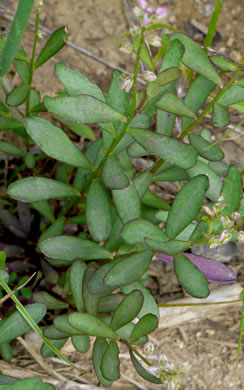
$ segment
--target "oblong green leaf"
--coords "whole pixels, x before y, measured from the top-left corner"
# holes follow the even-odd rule
[[[80,197],[80,193],[76,189],[69,185],[48,178],[40,177],[29,177],[17,181],[11,184],[8,189],[8,195],[15,199],[25,202],[34,202],[51,199],[59,198]]]
[[[96,316],[98,311],[98,306],[100,298],[94,295],[92,295],[88,289],[88,285],[90,281],[96,273],[97,269],[97,268],[93,263],[86,268],[83,278],[82,289],[83,300],[85,308],[84,312],[85,311],[89,314]]]
[[[68,320],[72,327],[91,336],[95,336],[98,337],[111,339],[115,340],[119,338],[118,337],[114,331],[100,319],[92,315],[85,313],[81,313],[75,312],[77,313],[73,313],[68,316]]]
[[[106,274],[104,279],[104,283],[109,286],[125,286],[130,284],[139,279],[147,270],[151,262],[152,258],[152,251],[142,251],[142,252],[117,260],[116,262],[109,270]]]
[[[70,268],[70,272],[69,276],[70,280],[70,285],[73,297],[77,310],[81,312],[83,311],[84,307],[82,292],[82,287],[83,277],[86,267],[85,263],[79,259],[76,259],[72,264]]]
[[[38,211],[38,212],[46,218],[47,218],[47,220],[53,224],[55,223],[55,218],[53,209],[48,201],[49,200],[40,200],[42,201],[31,202],[31,207]],[[62,224],[60,219],[60,224],[58,224],[59,228],[57,229],[57,233],[61,229]],[[55,232],[56,228],[56,224],[54,229],[54,227],[51,229],[50,230]],[[49,234],[48,235],[49,237]]]
[[[122,168],[117,157],[113,155],[107,159],[107,160],[104,166],[102,177],[105,186],[111,189],[122,189],[128,186],[129,185],[129,181],[128,177]]]
[[[63,309],[68,307],[69,305],[66,303],[54,297],[45,291],[40,291],[42,292],[36,293],[33,296],[33,298],[34,302],[38,303],[42,303],[50,310]]]
[[[110,122],[118,120],[126,122],[126,118],[107,104],[104,102],[92,96],[86,95],[82,95],[74,97],[63,97],[55,98],[45,97],[44,103],[47,108],[49,112],[53,113],[62,117],[65,119],[79,123],[97,123]]]
[[[6,318],[0,321],[0,344],[8,342],[16,338],[17,337],[22,335],[30,330],[31,326],[27,323],[22,315],[16,310]],[[44,317],[46,313],[46,306],[40,303],[35,303],[37,304],[32,304],[25,306],[25,309],[32,318],[36,323],[40,322],[43,317]]]
[[[110,381],[114,381],[120,378],[120,367],[119,350],[118,346],[116,342],[111,341],[108,345],[103,355],[101,363],[101,371],[104,378]]]
[[[141,364],[136,358],[131,350],[129,351],[131,360],[138,374],[143,378],[149,382],[157,384],[162,384],[161,378],[158,378],[149,373]]]
[[[25,127],[27,132],[38,146],[49,156],[57,160],[62,161],[72,166],[86,168],[91,169],[91,164],[85,156],[77,147],[73,145],[68,136],[59,128],[50,123],[49,121],[41,118],[35,117],[27,118],[24,122]]]
[[[18,7],[13,21],[6,41],[0,58],[0,77],[4,76],[8,71],[10,66],[14,59],[20,44],[21,40],[29,19],[32,9],[35,0],[31,0],[27,2],[24,0],[19,0]]]
[[[92,181],[89,187],[87,195],[86,208],[86,219],[89,230],[94,240],[101,242],[107,239],[110,233],[112,224],[111,207],[108,195],[105,190],[99,179]]]
[[[133,290],[127,295],[114,312],[110,326],[112,330],[116,331],[116,330],[121,328],[125,325],[133,320],[137,315],[140,311],[142,307],[144,299],[143,295],[140,290]]]
[[[223,159],[224,158],[224,154],[222,150],[217,146],[213,145],[201,136],[195,133],[191,133],[190,135],[189,133],[189,140],[191,144],[197,151],[200,156],[210,161],[219,161]]]
[[[24,162],[27,168],[32,169],[35,167],[36,162],[34,157],[32,153],[31,152],[27,152],[24,157]]]
[[[86,94],[94,97],[103,101],[106,101],[104,95],[100,89],[97,85],[92,83],[85,77],[79,72],[74,71],[65,66],[64,62],[60,62],[56,64],[56,73],[59,80],[64,86],[66,90],[70,96],[77,96]]]
[[[108,381],[104,378],[102,373],[101,370],[101,365],[102,359],[107,348],[108,344],[106,340],[102,338],[96,338],[93,348],[92,357],[94,369],[99,380],[102,384],[102,385],[107,387],[111,386],[113,382],[112,381]]]
[[[198,175],[193,178],[187,183],[183,186],[177,195],[171,208],[169,212],[167,222],[165,228],[166,233],[169,238],[173,239],[189,225],[193,220],[196,216],[200,209],[202,205],[204,200],[204,196],[209,184],[207,176],[203,175]],[[150,237],[154,240],[156,238]]]
[[[72,327],[68,321],[68,315],[66,314],[64,315],[60,315],[54,319],[54,325],[60,332],[68,334],[69,336],[76,335],[80,335],[85,333],[83,332],[82,332]]]
[[[117,307],[125,297],[123,294],[113,294],[103,297],[99,300],[98,311],[100,313],[106,313],[115,311]]]
[[[169,204],[162,198],[150,191],[146,191],[145,195],[142,198],[142,202],[143,204],[157,209],[160,208],[164,210],[169,210],[170,208]]]
[[[213,63],[218,66],[221,70],[227,72],[225,71],[236,72],[237,70],[237,66],[235,64],[228,61],[224,58],[220,56],[213,56],[210,58]]]
[[[114,221],[112,225],[112,228],[109,236],[108,239],[105,244],[104,247],[111,252],[112,252],[119,247],[123,242],[122,238],[120,236],[120,232],[122,227],[122,223],[118,215]]]
[[[6,99],[6,103],[10,106],[16,107],[17,106],[23,103],[26,99],[28,95],[30,90],[30,86],[26,84],[24,84],[15,88],[7,95]]]
[[[199,160],[195,166],[187,171],[190,177],[193,177],[198,175],[202,175],[202,174],[207,176],[209,180],[209,187],[206,193],[206,196],[210,199],[216,202],[218,198],[219,198],[222,186],[222,182],[218,175],[213,171],[211,169],[208,165],[203,162]]]
[[[24,156],[24,152],[21,149],[14,145],[8,142],[4,141],[0,141],[0,151],[6,153],[19,156],[22,157]]]
[[[176,67],[172,67],[162,71],[159,73],[155,82],[158,86],[163,86],[168,84],[174,81],[178,80],[181,75],[181,70]]]
[[[141,337],[146,336],[150,333],[154,331],[158,326],[158,317],[152,314],[147,314],[141,318],[135,326],[130,336],[129,341],[133,342],[134,341],[138,340]]]
[[[169,168],[157,173],[153,176],[153,181],[185,181],[189,180],[189,176],[186,171],[182,168],[175,166],[171,166],[173,167],[169,167]]]
[[[196,162],[197,155],[195,150],[191,146],[178,141],[172,138],[146,130],[134,128],[129,128],[128,131],[131,136],[151,154],[156,154],[163,159],[182,168],[187,169],[193,166]]]
[[[174,255],[174,269],[176,274],[179,281],[189,294],[194,297],[199,298],[206,298],[209,294],[208,281],[204,274],[198,270],[198,269],[187,257],[182,254]]]
[[[147,191],[148,188],[152,181],[152,174],[149,172],[145,172],[137,175],[133,181],[133,183],[137,191],[140,198],[144,198],[143,197]]]
[[[41,51],[34,65],[34,69],[36,69],[47,61],[52,57],[59,51],[60,51],[65,44],[67,40],[67,36],[68,36],[66,27],[61,27],[52,33],[45,45]]]
[[[159,312],[159,310],[156,302],[154,298],[151,294],[148,289],[143,286],[140,282],[135,282],[130,285],[125,287],[120,288],[124,294],[128,294],[132,291],[135,290],[139,290],[143,294],[144,300],[143,305],[140,311],[136,317],[141,318],[145,315],[149,313],[154,314],[158,318],[160,317]]]
[[[145,243],[151,248],[157,251],[160,251],[170,255],[174,255],[180,252],[182,252],[190,248],[190,243],[186,241],[178,240],[172,240],[164,242],[157,241],[153,239],[145,238]]]
[[[225,107],[241,102],[243,102],[244,98],[244,89],[241,87],[237,85],[233,85],[229,88],[228,88],[218,100],[218,103]]]
[[[172,136],[173,130],[175,125],[176,115],[172,114],[168,112],[157,109],[156,112],[156,132],[163,135],[168,136]],[[181,119],[185,118],[187,117],[184,117]]]
[[[180,41],[184,45],[185,51],[183,56],[182,61],[185,65],[197,73],[208,79],[221,87],[223,86],[221,79],[211,63],[207,55],[201,47],[195,42],[192,39],[181,33],[173,33],[170,37],[171,41],[176,39]]]
[[[222,191],[221,195],[223,196],[223,200],[222,202],[226,205],[225,207],[221,212],[222,215],[229,215],[233,212],[239,210],[242,197],[242,182],[240,173],[237,167],[235,166],[231,166],[228,171],[228,174],[224,182]]]
[[[123,223],[125,223],[130,220],[135,218],[139,218],[141,213],[141,208],[140,199],[138,194],[132,181],[129,179],[130,184],[129,185],[129,186],[123,189],[117,190],[112,190],[112,194],[115,205],[122,222]]]
[[[222,105],[218,103],[215,103],[213,107],[212,120],[214,128],[215,127],[223,127],[228,125],[229,123],[229,113],[227,109]]]
[[[41,348],[41,355],[45,358],[51,357],[56,355],[54,351],[50,348],[49,347],[47,344],[43,343],[42,347]],[[52,339],[49,340],[52,344],[53,345],[59,350],[63,347],[67,340],[67,338],[63,339],[59,339],[59,340]]]
[[[128,146],[127,151],[128,155],[132,158],[136,158],[146,156],[149,154],[143,147],[136,142],[133,142]]]
[[[69,334],[60,331],[53,325],[52,325],[48,327],[44,330],[44,336],[50,339],[63,339],[69,336]]]
[[[64,226],[65,222],[65,218],[63,217],[59,217],[56,221],[45,230],[41,235],[38,242],[38,246],[41,244],[39,243],[45,240],[45,239],[63,234]]]
[[[145,238],[151,238],[160,241],[166,241],[169,239],[168,238],[164,232],[154,224],[144,219],[137,219],[130,221],[124,225],[121,231],[121,236],[124,241],[129,244],[145,243],[144,242]]]
[[[196,118],[195,114],[186,106],[182,100],[178,98],[175,94],[169,92],[164,95],[155,103],[156,107],[164,111],[174,114],[187,117],[194,119]]]
[[[84,240],[77,237],[69,236],[59,236],[57,237],[49,238],[44,241],[40,244],[40,248],[43,253],[47,256],[51,258],[64,260],[71,263],[74,259],[79,258],[83,260],[104,259],[108,258],[112,259],[113,257],[112,253],[104,249],[104,248],[93,242],[88,240]]]
[[[109,294],[119,286],[120,285],[114,286],[116,287],[112,286],[112,287],[105,284],[104,279],[105,276],[109,270],[112,266],[112,263],[107,263],[109,264],[105,264],[97,270],[95,274],[92,276],[88,284],[88,289],[89,293],[98,297],[100,297],[105,296]]]
[[[71,339],[74,347],[77,351],[81,353],[87,353],[90,347],[90,339],[88,335],[73,335]]]

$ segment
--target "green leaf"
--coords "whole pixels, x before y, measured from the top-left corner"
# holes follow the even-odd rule
[[[1,130],[20,130],[20,131],[24,129],[23,124],[22,122],[14,118],[9,118],[1,116],[0,119],[0,126]]]
[[[176,115],[168,113],[168,112],[157,109],[156,114],[156,132],[158,133],[169,137],[172,136],[172,133],[175,125]],[[185,118],[184,116],[182,119]]]
[[[30,86],[25,84],[24,84],[15,88],[7,95],[6,99],[6,103],[10,106],[16,107],[17,106],[23,103],[26,99],[28,95],[30,90]]]
[[[181,116],[185,116],[194,119],[196,118],[195,114],[186,106],[182,100],[178,98],[175,94],[168,92],[162,96],[162,98],[155,103],[156,107],[164,111]]]
[[[92,355],[93,365],[97,376],[102,385],[107,387],[111,386],[113,382],[105,379],[101,371],[101,365],[102,359],[107,348],[108,344],[106,340],[102,338],[96,338],[95,342],[93,346],[93,350]]]
[[[85,311],[89,314],[96,316],[98,311],[98,306],[100,298],[96,296],[92,295],[88,289],[88,284],[95,274],[97,270],[97,268],[93,263],[86,268],[83,278],[82,288],[83,300],[85,308],[84,312]]]
[[[141,173],[137,174],[137,175],[133,181],[133,183],[140,198],[144,198],[143,197],[147,191],[148,188],[152,181],[152,174],[149,172],[143,172],[145,173]]]
[[[136,158],[146,156],[149,154],[143,147],[136,142],[133,142],[128,146],[127,151],[128,155],[132,158]]]
[[[113,222],[111,231],[107,241],[106,242],[104,247],[111,252],[118,248],[122,243],[123,242],[120,236],[120,233],[122,226],[121,220],[118,216]]]
[[[225,107],[241,102],[243,102],[244,98],[244,88],[241,87],[237,85],[233,85],[229,88],[228,88],[218,100],[218,103]]]
[[[210,22],[208,28],[208,32],[203,44],[203,45],[207,47],[212,45],[216,31],[216,28],[219,16],[221,9],[221,4],[222,0],[216,0],[216,3],[215,8],[212,14]]]
[[[216,173],[219,177],[225,176],[228,170],[228,165],[224,161],[221,161],[217,162],[211,162],[208,164],[210,169]]]
[[[46,344],[44,343],[41,348],[41,354],[44,358],[48,358],[56,355],[54,351]],[[52,343],[53,347],[54,346],[59,350],[63,347],[67,340],[67,338],[63,339],[55,340],[53,339],[48,340]]]
[[[198,269],[187,257],[182,254],[174,255],[174,269],[178,279],[180,283],[190,295],[196,298],[205,298],[209,295],[208,284],[207,278]]]
[[[140,290],[144,297],[144,300],[142,308],[136,317],[140,318],[149,313],[153,314],[159,318],[159,310],[156,302],[154,298],[150,293],[147,288],[146,288],[139,282],[135,282],[130,285],[125,287],[122,287],[121,290],[124,294],[129,294],[131,291],[136,290]]]
[[[15,56],[15,60],[13,61],[16,71],[20,77],[22,81],[23,84],[28,84],[29,82],[29,78],[30,66],[29,62],[18,59],[17,60],[17,56]],[[20,46],[18,52],[16,53],[20,55],[21,56],[25,56],[27,59],[25,50]]]
[[[132,342],[137,340],[141,337],[146,336],[150,333],[154,331],[158,326],[158,318],[154,315],[150,314],[146,314],[148,315],[143,316],[135,326],[131,334],[129,339],[131,343]]]
[[[223,215],[229,216],[232,212],[237,211],[239,210],[242,197],[242,182],[240,173],[237,167],[235,166],[231,166],[228,171],[228,174],[224,182],[222,191],[221,195],[223,196],[223,203],[227,205],[221,213]]]
[[[85,313],[80,313],[76,312],[69,315],[68,320],[71,326],[83,333],[83,332],[91,336],[95,336],[98,337],[111,339],[116,340],[118,337],[114,331],[100,319],[92,315]]]
[[[57,259],[64,260],[68,263],[72,262],[74,259],[79,258],[83,260],[108,259],[112,259],[113,257],[112,253],[104,249],[104,248],[93,242],[88,240],[84,240],[77,237],[69,236],[59,236],[57,237],[49,238],[41,243],[40,246],[41,251],[47,256],[51,258]]]
[[[151,239],[145,238],[145,243],[151,248],[157,251],[160,251],[165,253],[169,255],[174,255],[180,252],[182,252],[190,248],[190,243],[185,241],[179,240],[171,240],[166,242],[162,242]]]
[[[118,346],[116,342],[111,341],[108,345],[103,355],[101,363],[101,372],[105,379],[109,380],[114,381],[120,378],[120,367],[119,350]]]
[[[237,66],[235,64],[228,61],[224,58],[220,56],[213,56],[210,58],[213,63],[218,66],[221,70],[226,72],[228,71],[232,72],[236,72],[237,70]]]
[[[106,274],[104,280],[105,285],[112,286],[126,286],[136,281],[146,272],[150,265],[152,258],[152,251],[142,251],[142,252],[117,260],[112,266]]]
[[[123,294],[112,294],[101,298],[99,301],[98,312],[101,313],[107,313],[115,311],[117,307],[125,297]]]
[[[44,336],[50,339],[54,339],[55,340],[67,338],[70,335],[59,330],[53,325],[50,326],[48,326],[44,331]]]
[[[11,345],[8,343],[2,343],[4,344],[0,344],[0,354],[5,361],[9,361],[9,362],[11,361],[13,357],[13,353]],[[0,388],[1,390],[1,385]]]
[[[33,118],[27,118],[24,123],[27,132],[38,146],[49,156],[53,158],[66,163],[73,166],[91,169],[91,165],[88,160],[79,149],[75,147],[66,134],[59,128],[55,126],[48,121],[41,118],[35,117]]]
[[[55,218],[53,209],[50,204],[47,200],[43,200],[41,201],[33,202],[31,203],[31,207],[35,209],[49,221],[53,224],[55,223]],[[54,224],[55,228],[53,227],[50,229],[52,233],[56,233],[56,224],[55,226]],[[59,223],[57,232],[61,230],[62,224],[61,222],[61,227]],[[48,233],[46,238],[47,238],[51,235]],[[45,233],[44,236],[45,238]],[[55,235],[57,234],[52,234]]]
[[[154,182],[157,181],[187,181],[189,180],[189,176],[186,171],[182,168],[175,166],[174,166],[169,167],[169,168],[157,173],[153,176],[153,180]]]
[[[212,90],[215,88],[215,83],[212,82],[201,76],[197,76],[192,83],[189,88],[187,92],[186,96],[184,100],[185,105],[189,107],[194,114],[197,114],[198,110],[200,109],[207,99]],[[190,118],[183,117],[182,120],[182,131],[184,132],[190,125],[192,121]]]
[[[163,159],[171,163],[181,167],[187,169],[193,166],[196,162],[197,155],[195,150],[193,149],[191,145],[188,145],[169,137],[149,131],[141,129],[133,128],[129,128],[128,131],[131,136],[142,146],[151,154],[156,154]]]
[[[108,237],[110,233],[112,224],[111,209],[110,201],[108,195],[105,190],[99,179],[92,181],[89,187],[87,195],[86,208],[86,219],[89,230],[94,240],[100,242],[105,241]]]
[[[169,210],[170,208],[169,204],[163,199],[161,198],[157,195],[150,191],[146,191],[145,195],[142,198],[142,203],[148,206],[155,208],[160,208],[165,210]]]
[[[40,378],[36,377],[34,378],[27,378],[13,381],[9,382],[9,381],[6,383],[10,383],[9,385],[1,387],[3,386],[1,384],[0,389],[2,390],[24,390],[22,389],[29,390],[34,390],[32,389],[39,390],[54,390],[54,388],[52,385],[44,384]],[[15,379],[16,378],[8,377],[9,378]],[[46,386],[51,386],[47,388]]]
[[[222,182],[218,175],[213,171],[211,169],[208,165],[203,162],[199,160],[195,166],[187,171],[189,175],[191,178],[202,174],[207,176],[209,180],[209,187],[206,193],[206,196],[210,199],[216,202],[218,198],[219,198],[222,186]]]
[[[171,41],[176,39],[180,41],[184,45],[185,51],[183,56],[182,61],[185,65],[197,73],[209,80],[212,81],[220,87],[223,87],[222,81],[218,74],[215,70],[208,57],[202,48],[190,38],[185,35],[181,33],[173,33],[170,37]]]
[[[61,315],[55,318],[54,321],[54,326],[61,332],[65,333],[69,335],[80,335],[84,333],[85,332],[80,332],[80,331],[72,327],[68,321],[68,316],[66,313],[65,315]]]
[[[63,217],[59,217],[56,221],[52,222],[54,223],[48,227],[41,235],[38,242],[38,246],[40,245],[40,241],[41,242],[48,238],[61,235],[63,234],[64,226],[65,222],[65,218]]]
[[[90,340],[89,336],[85,335],[73,335],[71,339],[74,347],[77,351],[81,353],[87,353],[90,347]]]
[[[130,221],[124,225],[121,231],[121,236],[124,241],[128,244],[131,244],[144,243],[145,238],[150,238],[161,241],[166,241],[169,239],[168,238],[164,232],[159,228],[152,223],[144,219],[136,219]]]
[[[139,218],[141,213],[141,208],[140,199],[133,183],[129,178],[130,185],[129,183],[129,186],[123,189],[117,190],[112,190],[113,199],[117,210],[123,224],[130,220],[135,218]]]
[[[193,178],[181,188],[175,199],[171,209],[170,209],[167,221],[165,228],[166,233],[169,238],[174,239],[181,232],[191,223],[198,213],[203,203],[205,193],[208,187],[208,177],[204,175],[200,175]],[[150,238],[155,239],[154,236]]]
[[[98,123],[109,122],[118,120],[126,122],[126,118],[107,104],[104,102],[92,96],[86,95],[81,95],[74,97],[61,97],[57,98],[45,97],[44,99],[44,103],[47,108],[49,112],[58,115],[67,120],[72,121],[78,123]]]
[[[67,121],[62,118],[60,118],[60,121],[76,134],[81,137],[94,141],[95,141],[96,138],[91,128],[88,126],[84,124],[80,124],[72,122]]]
[[[22,157],[24,156],[24,152],[21,149],[14,145],[8,142],[4,141],[0,141],[0,151],[9,154],[16,155]]]
[[[208,160],[213,161],[219,161],[223,159],[224,158],[224,154],[222,150],[217,146],[213,145],[201,136],[195,133],[191,133],[190,135],[189,133],[189,140],[191,144],[197,151],[200,156]]]
[[[34,0],[29,0],[27,3],[26,0],[19,0],[18,7],[13,21],[6,41],[0,59],[0,77],[4,76],[8,72],[9,68],[15,57],[21,41],[31,13],[34,2]]]
[[[24,162],[27,168],[32,169],[35,167],[36,162],[34,157],[32,153],[30,152],[26,152],[24,158]]]
[[[16,310],[11,314],[3,320],[0,321],[0,344],[8,342],[16,338],[17,337],[22,335],[27,332],[31,329],[30,325],[27,323],[20,313]],[[46,308],[43,304],[37,303],[36,304],[32,304],[25,306],[25,309],[36,323],[40,322],[43,317],[45,316],[46,312]]]
[[[127,108],[129,102],[130,94],[124,90],[121,89],[121,82],[120,77],[122,73],[118,70],[114,70],[111,83],[110,86],[107,96],[107,100],[110,106],[122,114],[125,114],[125,112]]]
[[[92,295],[99,297],[105,296],[109,294],[117,288],[119,286],[112,286],[112,287],[105,284],[104,280],[105,276],[109,270],[112,266],[112,263],[107,263],[109,264],[105,264],[96,271],[96,272],[91,278],[88,285],[88,292]]]
[[[227,109],[222,105],[218,103],[215,103],[213,107],[212,121],[214,127],[223,127],[228,125],[229,123],[229,113]]]
[[[181,75],[181,71],[176,67],[172,67],[164,70],[159,73],[156,80],[155,81],[156,84],[161,87],[162,86],[166,85],[173,82],[174,81],[178,80]]]
[[[143,294],[138,290],[134,290],[128,294],[120,304],[115,311],[113,315],[110,327],[115,331],[130,322],[137,316],[141,309],[144,301]]]
[[[162,383],[161,379],[154,376],[149,373],[139,362],[136,358],[132,351],[130,349],[130,357],[134,367],[139,375],[143,378],[149,382],[157,384],[162,384]]]
[[[79,72],[74,71],[65,66],[64,62],[60,62],[56,64],[56,73],[59,80],[64,86],[66,90],[70,96],[89,95],[101,100],[105,102],[105,97],[100,89],[97,85],[92,83],[85,77]]]
[[[52,57],[59,51],[60,51],[65,44],[67,40],[67,31],[66,27],[61,27],[52,33],[52,34],[41,51],[34,65],[34,69],[36,69],[46,62],[47,61]]]
[[[71,186],[48,178],[40,177],[29,177],[17,181],[11,184],[8,189],[8,195],[13,198],[25,202],[34,202],[51,199],[60,198],[80,197],[80,193],[76,189]]]
[[[76,307],[78,311],[82,312],[84,309],[84,305],[82,293],[82,287],[83,277],[86,267],[85,263],[79,259],[76,259],[72,264],[70,268],[70,273],[69,278],[70,276],[70,283],[72,294],[74,301]]]
[[[117,157],[113,155],[111,155],[107,160],[104,166],[102,178],[105,185],[107,187],[111,189],[122,189],[129,186],[129,179],[128,177],[122,168]]]
[[[69,305],[66,303],[54,297],[48,293],[44,291],[40,291],[42,292],[36,293],[33,296],[33,298],[34,302],[38,303],[42,303],[50,310],[58,310],[66,308],[68,308]]]
[[[153,66],[152,62],[151,55],[147,46],[143,41],[141,48],[140,54],[140,58],[149,68],[149,69],[153,71]],[[137,51],[141,43],[139,38],[135,38],[133,39],[132,40],[133,49]]]

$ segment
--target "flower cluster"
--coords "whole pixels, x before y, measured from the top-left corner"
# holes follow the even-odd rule
[[[149,372],[153,375],[161,379],[162,383],[168,385],[168,390],[180,390],[180,379],[179,375],[188,371],[191,367],[190,362],[185,362],[178,367],[176,367],[173,363],[169,361],[166,355],[160,353],[158,356],[158,361],[157,365],[149,367]],[[149,341],[145,346],[144,353],[147,357],[153,354],[154,349],[154,345]]]
[[[161,18],[167,15],[167,11],[166,8],[161,7],[156,9],[149,7],[147,1],[143,0],[137,0],[138,6],[137,6],[133,8],[133,12],[136,17],[139,21],[141,25],[142,26],[146,26],[153,23],[157,23]]]

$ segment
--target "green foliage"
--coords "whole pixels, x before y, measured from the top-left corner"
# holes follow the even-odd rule
[[[60,351],[70,336],[76,352],[87,353],[90,347],[90,335],[95,337],[92,354],[94,370],[101,384],[108,387],[120,377],[119,346],[127,346],[134,369],[144,379],[154,384],[166,383],[163,375],[159,378],[147,371],[143,364],[150,366],[150,362],[136,351],[136,345],[146,343],[150,334],[158,327],[159,312],[157,303],[144,283],[154,254],[173,255],[172,262],[179,283],[192,297],[203,298],[209,295],[207,262],[199,268],[183,254],[197,244],[219,245],[228,240],[242,239],[243,195],[242,174],[236,166],[228,167],[224,160],[224,154],[220,147],[212,143],[210,130],[201,128],[201,121],[208,113],[212,114],[212,126],[222,128],[229,125],[229,106],[241,110],[244,98],[244,78],[239,78],[241,66],[218,56],[209,58],[207,52],[186,35],[178,32],[160,37],[161,45],[153,55],[147,43],[147,32],[163,26],[157,23],[139,29],[138,36],[132,35],[131,49],[137,53],[133,76],[114,71],[108,92],[104,92],[80,73],[68,68],[61,62],[56,65],[56,76],[65,89],[53,97],[41,98],[40,92],[32,87],[33,74],[63,47],[67,39],[66,29],[62,27],[52,33],[37,57],[35,51],[38,38],[39,4],[36,13],[36,32],[30,60],[20,44],[34,1],[20,1],[12,26],[6,40],[0,39],[0,76],[5,76],[12,62],[21,80],[21,84],[8,91],[2,78],[2,88],[5,98],[0,104],[0,128],[21,136],[26,144],[25,149],[4,141],[0,142],[0,151],[15,156],[22,162],[15,169],[7,190],[8,199],[3,199],[4,224],[20,239],[25,238],[27,245],[36,243],[36,268],[39,257],[43,256],[41,281],[27,287],[20,285],[29,279],[15,272],[9,275],[5,268],[6,256],[1,251],[0,262],[1,305],[9,297],[16,303],[18,311],[9,311],[0,322],[0,354],[6,360],[12,360],[11,341],[33,328],[44,341],[41,351],[43,358],[57,355],[70,364]],[[44,384],[37,378],[19,381],[0,375],[0,388],[52,389],[52,385]],[[160,191],[155,194],[155,182],[175,182],[178,189],[177,194],[167,201]],[[205,44],[211,45],[216,28],[221,2],[217,0]],[[186,93],[183,100],[176,91],[181,74],[184,78],[190,68],[192,79],[185,83]],[[35,302],[24,308],[8,286],[15,284],[24,298]],[[153,159],[153,167],[134,169],[134,159],[143,157]],[[53,323],[46,327],[43,334],[38,325],[47,311],[53,310]],[[73,141],[77,135],[92,141],[81,152]],[[39,116],[45,110],[58,117],[61,126]],[[145,90],[137,92],[136,84],[139,76],[147,80]],[[223,72],[235,72],[232,78],[224,88]],[[181,133],[177,138],[174,131],[177,117],[181,119]],[[31,146],[37,146],[44,152],[34,157]],[[19,208],[24,201],[25,212],[16,217],[15,212]],[[140,73],[140,60],[150,71]],[[99,127],[100,133],[94,131],[90,123]],[[216,274],[210,280],[220,280]],[[73,132],[71,140],[67,128]],[[94,134],[102,134],[97,140]],[[232,227],[223,226],[228,222]],[[38,229],[38,237],[33,233]]]

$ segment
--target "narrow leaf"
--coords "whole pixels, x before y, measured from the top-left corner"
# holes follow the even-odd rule
[[[150,153],[152,154],[156,154],[163,159],[171,163],[181,167],[187,169],[191,167],[196,163],[196,159],[197,155],[195,150],[191,146],[178,141],[175,139],[145,130],[141,129],[134,128],[130,128],[128,131],[134,139]]]
[[[27,132],[38,146],[49,156],[57,160],[62,161],[68,164],[73,166],[91,169],[91,165],[88,160],[78,148],[74,146],[66,134],[59,128],[55,126],[48,121],[41,118],[36,117],[32,118],[27,118],[24,123]]]
[[[72,294],[77,310],[81,312],[83,311],[84,307],[83,299],[82,294],[82,287],[83,277],[86,267],[85,263],[79,259],[76,259],[72,264],[70,270],[70,276],[69,274],[70,279],[70,283]]]
[[[140,311],[142,307],[144,298],[143,299],[143,294],[138,290],[134,290],[128,294],[120,304],[115,311],[113,315],[112,320],[110,325],[111,329],[115,330],[119,329],[134,319]]]
[[[210,22],[208,28],[208,32],[203,44],[205,46],[212,46],[213,41],[215,34],[218,20],[221,9],[221,4],[222,0],[216,0],[216,3],[215,8],[212,14]]]
[[[242,197],[242,182],[240,173],[237,167],[235,166],[231,166],[228,171],[228,174],[224,182],[222,191],[221,195],[224,197],[223,202],[226,206],[222,212],[220,213],[223,215],[229,215],[233,212],[239,210]]]
[[[98,179],[91,183],[87,194],[86,209],[86,219],[89,230],[94,240],[101,242],[107,239],[110,233],[112,224],[111,207],[108,195]]]
[[[25,202],[33,202],[51,199],[60,198],[79,197],[80,193],[76,189],[71,186],[48,178],[40,177],[29,177],[17,181],[11,184],[8,189],[8,195],[15,199]]]
[[[103,322],[103,321],[96,317],[86,313],[80,313],[76,312],[69,315],[68,320],[72,327],[82,332],[84,332],[89,335],[98,337],[111,339],[116,340],[118,337],[110,327]]]
[[[25,84],[24,84],[15,88],[7,95],[6,99],[6,103],[10,106],[16,107],[17,106],[23,103],[26,99],[28,95],[30,90],[30,86]]]
[[[191,263],[191,262],[187,257],[182,254],[174,255],[174,269],[178,279],[180,283],[186,290],[190,295],[196,298],[205,298],[209,295],[208,284],[207,278],[203,274],[203,273],[199,271],[197,267]]]
[[[22,157],[24,156],[24,152],[21,149],[14,145],[8,142],[4,141],[0,141],[0,151],[5,153],[14,155]]]
[[[119,120],[125,122],[126,118],[103,101],[96,98],[92,96],[86,95],[82,95],[74,97],[61,97],[57,98],[45,97],[44,103],[48,110],[50,112],[60,116],[67,120],[73,121],[77,123],[90,123],[109,122]]]
[[[203,203],[205,193],[208,187],[208,180],[207,176],[203,175],[199,175],[191,179],[189,182],[184,185],[177,195],[172,206],[170,210],[165,228],[166,233],[169,238],[173,239],[191,223],[196,216],[200,209]]]
[[[134,367],[139,375],[143,378],[149,382],[157,384],[162,384],[162,383],[161,379],[154,376],[149,373],[139,362],[136,358],[132,351],[130,349],[130,357]]]
[[[65,44],[67,40],[67,31],[66,27],[61,27],[52,33],[52,34],[41,51],[34,65],[35,70],[36,69],[47,61],[52,57],[59,51],[60,51]]]
[[[33,296],[33,298],[34,302],[39,303],[43,303],[46,307],[47,309],[52,310],[59,310],[63,309],[68,308],[68,304],[54,297],[45,291],[40,291],[42,292],[36,293]]]

